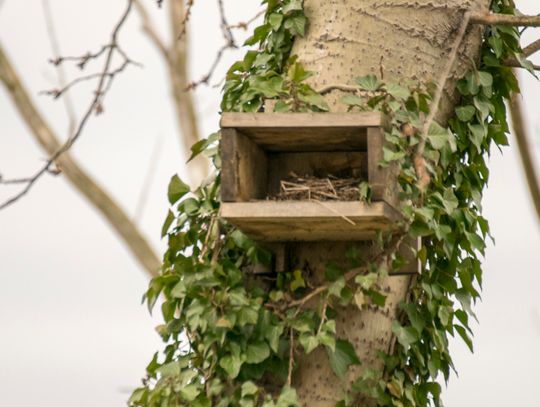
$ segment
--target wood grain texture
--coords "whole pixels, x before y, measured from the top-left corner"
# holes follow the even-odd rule
[[[259,241],[350,241],[370,239],[374,238],[378,230],[390,230],[400,214],[384,202],[378,202],[370,205],[359,202],[277,201],[256,201],[252,202],[222,203],[220,216],[236,226],[249,236]]]
[[[222,161],[222,174],[221,197],[223,202],[248,201],[254,199],[265,199],[267,191],[267,157],[263,150],[248,138],[238,134],[236,130],[232,129],[222,129],[221,155]]]

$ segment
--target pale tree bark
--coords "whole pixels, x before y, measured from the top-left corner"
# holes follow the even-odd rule
[[[431,81],[437,82],[450,54],[454,38],[458,33],[465,10],[485,12],[490,5],[490,0],[347,0],[305,0],[305,6],[310,25],[306,37],[296,41],[293,51],[307,68],[317,74],[310,80],[316,89],[336,85],[354,85],[354,78],[368,74],[383,75],[385,80],[405,84]],[[301,358],[293,383],[298,390],[302,405],[312,407],[331,407],[342,398],[346,389],[367,368],[382,369],[382,364],[377,355],[377,351],[389,351],[392,340],[391,325],[397,314],[397,304],[406,298],[410,282],[410,276],[391,276],[382,281],[383,292],[388,295],[385,308],[373,308],[361,311],[355,306],[340,308],[336,319],[338,336],[350,340],[363,364],[349,370],[348,380],[342,381],[333,374],[323,350],[319,349]],[[445,86],[441,104],[436,119],[444,122],[452,110],[459,97],[455,87],[456,82],[471,66],[471,61],[479,61],[482,27],[473,25],[468,28]],[[319,282],[324,280],[324,265],[330,261],[343,263],[346,245],[338,243],[322,244],[297,244],[294,254],[299,261],[308,264]],[[325,96],[334,111],[346,111],[346,106],[337,102],[343,94],[338,88]],[[359,401],[361,406],[370,405],[368,401]]]
[[[184,151],[189,153],[192,145],[200,139],[197,116],[193,99],[192,92],[188,91],[189,83],[188,60],[188,35],[186,27],[186,9],[183,0],[172,0],[168,2],[168,9],[171,34],[171,44],[167,44],[159,35],[151,20],[150,15],[141,0],[135,0],[134,4],[142,20],[142,28],[163,58],[166,65],[176,113],[176,118],[179,129],[179,139]],[[192,186],[198,185],[208,174],[209,167],[208,160],[202,156],[198,156],[188,164],[189,176],[189,181]]]
[[[150,276],[157,276],[161,264],[160,260],[150,245],[119,205],[106,193],[104,189],[83,170],[72,157],[69,152],[65,152],[56,160],[56,164],[74,187],[101,213],[122,239],[133,256]],[[0,79],[12,100],[22,119],[29,128],[35,139],[50,156],[54,154],[63,146],[58,137],[35,106],[0,43]]]

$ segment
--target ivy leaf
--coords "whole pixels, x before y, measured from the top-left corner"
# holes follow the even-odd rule
[[[390,83],[386,85],[386,90],[390,95],[399,100],[405,100],[409,98],[411,94],[409,90],[401,86],[394,83]]]
[[[277,13],[273,13],[269,16],[268,21],[269,23],[274,31],[280,30],[279,29],[283,20],[283,14]]]
[[[279,397],[276,404],[276,407],[292,407],[297,406],[298,402],[298,398],[297,395],[296,390],[290,387],[287,386],[283,388]]]
[[[371,74],[365,76],[356,78],[356,81],[359,86],[364,90],[369,91],[374,91],[378,90],[381,86],[382,85],[379,81],[375,75]]]
[[[470,105],[465,105],[467,106],[461,106],[456,108],[455,111],[457,116],[460,121],[465,122],[469,122],[474,116],[476,111],[475,107]]]
[[[293,36],[297,35],[303,37],[305,34],[306,25],[307,21],[306,17],[302,13],[298,13],[286,19],[284,25],[285,29],[289,30],[289,31]]]
[[[191,385],[184,386],[180,391],[181,396],[187,401],[190,402],[194,400],[200,394],[200,390],[196,384],[189,384]]]
[[[174,216],[171,210],[168,210],[167,216],[161,230],[161,236],[162,238],[167,235],[169,229],[174,219]]]
[[[283,10],[282,9],[283,14],[288,14],[294,11],[303,11],[302,0],[290,0],[288,4],[284,5]]]
[[[171,179],[169,183],[168,190],[168,198],[171,205],[175,204],[179,200],[186,194],[190,191],[190,187],[186,184],[175,174]]]
[[[242,367],[242,362],[241,358],[237,355],[228,354],[219,360],[219,365],[228,375],[232,379],[236,378],[240,371],[241,365]]]
[[[306,286],[304,279],[302,275],[302,271],[300,270],[295,270],[293,273],[293,280],[290,284],[290,288],[293,292],[300,288],[305,288]]]
[[[481,86],[486,87],[491,87],[493,84],[493,77],[490,73],[481,71],[477,71],[478,77],[478,81]]]
[[[268,345],[264,341],[260,341],[248,345],[246,352],[246,363],[255,364],[260,363],[265,360],[270,356],[270,350]]]
[[[418,342],[419,336],[416,330],[412,327],[403,327],[396,321],[392,321],[392,331],[396,336],[400,344],[407,350],[413,343]]]
[[[258,387],[251,381],[247,381],[242,384],[241,389],[241,393],[242,397],[255,395],[258,391]]]
[[[365,103],[364,99],[358,96],[354,95],[344,95],[340,100],[341,103],[351,106],[361,106]]]
[[[307,354],[311,353],[319,344],[317,337],[308,333],[304,333],[306,334],[301,334],[299,338],[299,342],[302,346]]]
[[[166,364],[157,369],[157,372],[160,376],[165,378],[177,376],[180,374],[180,366],[178,362],[177,361],[173,361]]]
[[[468,124],[468,126],[470,130],[471,140],[476,147],[479,153],[481,150],[481,146],[484,140],[487,135],[487,129],[483,125],[477,124]]]
[[[427,137],[434,149],[440,150],[448,143],[450,143],[450,136],[449,131],[441,126],[437,122],[433,122],[430,127]]]
[[[306,89],[298,94],[299,99],[303,102],[315,107],[322,111],[328,111],[329,107],[325,100],[323,96],[311,89]]]
[[[353,347],[349,341],[338,339],[336,343],[335,351],[332,351],[328,348],[326,348],[330,363],[331,367],[334,372],[338,377],[343,378],[345,375],[349,366],[352,365],[356,365],[360,364],[360,360],[359,360]]]
[[[466,344],[472,353],[473,352],[474,352],[473,344],[471,339],[468,335],[466,331],[462,326],[458,325],[454,325],[454,327],[460,336]]]

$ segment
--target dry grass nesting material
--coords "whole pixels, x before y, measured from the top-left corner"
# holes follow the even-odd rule
[[[280,182],[280,190],[279,194],[272,198],[279,200],[315,200],[326,201],[330,200],[349,201],[360,200],[359,187],[362,180],[359,178],[340,178],[330,175],[324,178],[320,178],[308,175],[301,177],[293,173],[286,179]]]

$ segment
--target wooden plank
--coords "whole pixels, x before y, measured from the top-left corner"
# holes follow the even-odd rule
[[[383,118],[379,112],[364,112],[360,113],[223,113],[221,120],[221,128],[234,128],[268,151],[367,151],[367,129],[373,127],[379,127],[384,124]]]
[[[230,112],[222,114],[220,124],[222,128],[235,128],[239,129],[252,128],[289,128],[293,127],[302,128],[332,128],[336,127],[347,128],[378,127],[384,125],[381,113],[377,112],[341,113],[239,113]]]
[[[222,203],[221,210],[221,216],[251,237],[260,241],[349,241],[371,239],[375,237],[377,231],[391,229],[393,225],[399,218],[399,213],[384,202],[377,202],[370,205],[361,202],[299,201],[254,201],[256,202]]]
[[[267,192],[266,190],[267,186],[268,161],[264,151],[249,139],[244,136],[237,133],[235,129],[222,129],[221,154],[222,162],[221,183],[221,199],[225,202],[248,201],[255,199],[265,199]]]

